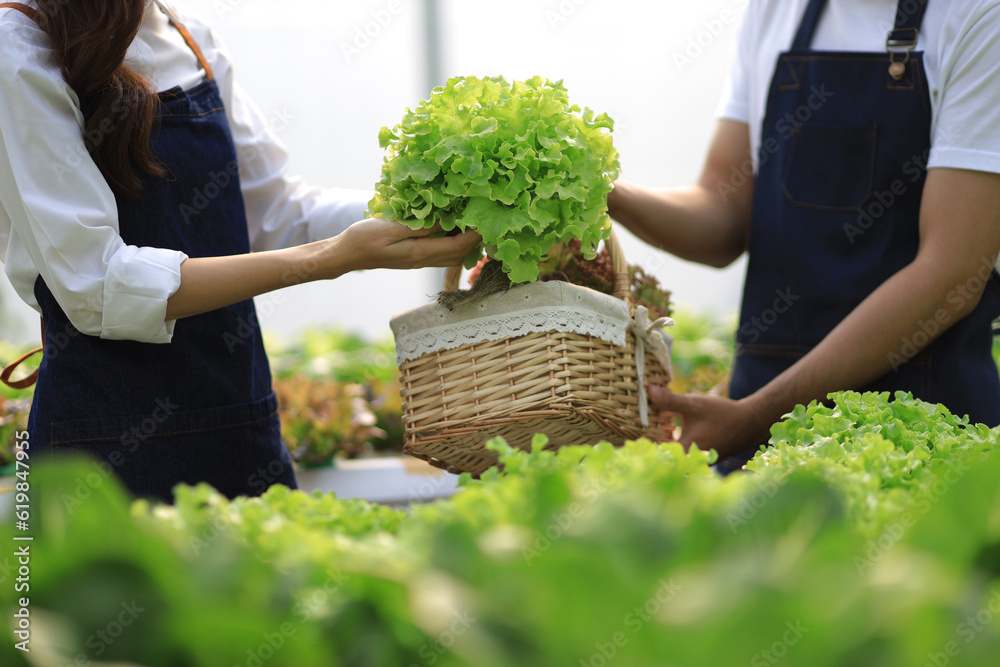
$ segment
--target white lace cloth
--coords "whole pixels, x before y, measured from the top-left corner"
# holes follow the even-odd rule
[[[650,351],[669,371],[671,338],[662,329],[674,323],[666,317],[651,323],[645,308],[638,308],[635,321],[631,318],[624,302],[611,296],[564,282],[552,281],[523,285],[464,304],[452,310],[436,304],[428,305],[394,316],[389,323],[395,337],[397,364],[401,365],[429,353],[546,331],[591,335],[619,346],[625,345],[627,331],[630,327],[636,336],[637,346],[636,354],[641,395],[645,399],[644,380],[644,351]],[[644,425],[648,425],[645,401],[641,400],[640,411]]]
[[[454,349],[467,344],[475,344],[526,335],[533,332],[554,331],[569,333],[590,334],[618,345],[624,345],[626,331],[631,321],[624,301],[564,282],[535,282],[463,304],[452,310],[436,304],[427,305],[393,317],[390,322],[395,338],[398,364],[436,351]]]

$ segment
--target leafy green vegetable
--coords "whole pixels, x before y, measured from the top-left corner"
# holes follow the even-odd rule
[[[900,392],[891,401],[888,393],[841,392],[833,395],[829,407],[813,402],[808,406],[798,406],[784,421],[772,426],[771,447],[758,453],[747,467],[763,477],[777,480],[797,470],[813,473],[838,490],[862,533],[873,538],[894,518],[917,503],[933,496],[942,476],[947,476],[949,485],[958,483],[966,470],[965,464],[981,464],[995,444],[996,434],[983,425],[968,425],[968,419],[955,416],[945,406],[932,404],[914,398],[911,394]]]
[[[612,120],[607,116],[570,104],[564,84],[536,78],[510,84],[501,77],[454,77],[407,113],[397,127],[381,129],[379,141],[388,151],[368,214],[402,222],[415,230],[440,225],[443,231],[474,229],[481,235],[491,256],[501,260],[512,282],[529,282],[538,278],[537,264],[554,244],[579,239],[589,260],[593,258],[598,242],[609,234],[606,197],[618,175],[618,154],[611,140]],[[476,263],[482,250],[470,256],[467,269]]]
[[[228,501],[207,486],[180,487],[175,507],[129,502],[119,487],[90,462],[32,464],[30,592],[16,592],[17,557],[0,555],[0,613],[10,620],[21,596],[30,596],[34,657],[56,648],[52,664],[127,663],[150,667],[423,665],[445,667],[655,666],[746,665],[995,667],[1000,639],[1000,458],[990,454],[1000,441],[1000,430],[968,425],[942,408],[899,395],[845,393],[796,410],[772,430],[774,448],[754,459],[754,471],[720,478],[709,469],[715,454],[646,441],[546,451],[541,436],[529,453],[493,441],[504,468],[465,482],[455,498],[402,510],[275,487],[259,498]],[[0,641],[0,663],[17,667],[29,664],[11,641]],[[0,520],[0,543],[26,534]],[[142,611],[130,625],[120,622],[123,606]]]

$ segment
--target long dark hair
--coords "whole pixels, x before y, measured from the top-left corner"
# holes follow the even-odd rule
[[[154,127],[158,98],[149,81],[124,64],[125,54],[139,30],[145,9],[145,0],[38,0],[39,24],[50,38],[65,80],[78,96],[86,121],[84,136],[89,153],[116,194],[135,199],[141,194],[143,175],[159,176],[165,172],[151,151],[150,136]]]

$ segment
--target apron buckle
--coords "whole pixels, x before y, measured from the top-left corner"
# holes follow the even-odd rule
[[[910,53],[916,48],[919,32],[917,28],[902,28],[893,30],[888,33],[886,44],[886,49],[890,59],[889,74],[898,82],[905,76],[906,66],[910,58]],[[896,58],[901,55],[901,59]]]

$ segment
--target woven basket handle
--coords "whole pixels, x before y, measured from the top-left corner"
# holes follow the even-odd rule
[[[611,257],[614,276],[613,283],[613,296],[624,301],[631,312],[633,304],[632,304],[631,281],[629,276],[627,262],[620,242],[612,226],[609,237],[604,243]]]
[[[605,243],[612,261],[612,266],[614,275],[613,282],[613,296],[624,301],[631,312],[633,307],[629,274],[625,255],[613,227],[612,226],[609,237]],[[450,291],[458,290],[463,269],[463,265],[449,267],[446,271],[444,283],[444,291]]]

